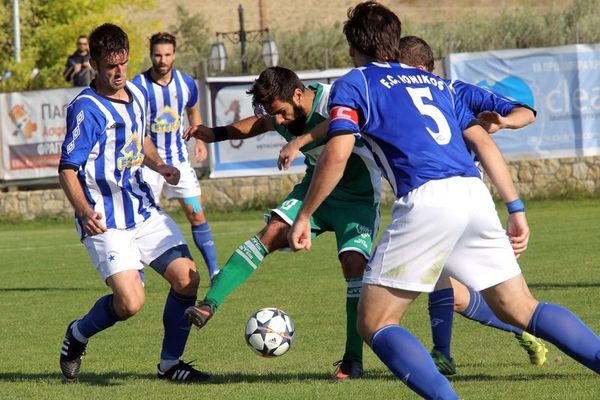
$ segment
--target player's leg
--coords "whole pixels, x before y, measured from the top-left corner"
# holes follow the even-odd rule
[[[185,348],[191,327],[184,314],[186,309],[195,303],[199,282],[199,276],[184,238],[175,222],[165,214],[154,215],[143,224],[139,234],[136,238],[142,257],[142,261],[149,265],[169,282],[170,286],[163,312],[163,321],[164,333],[158,369],[158,378],[176,381],[204,381],[208,379],[208,375],[194,369],[191,365],[180,360]]]
[[[515,326],[503,322],[497,318],[483,297],[481,293],[465,286],[456,280],[451,279],[452,286],[455,294],[455,311],[469,319],[494,328],[508,332],[513,333],[519,344],[527,353],[531,364],[536,365],[543,365],[546,361],[548,349],[542,341],[534,336]]]
[[[136,248],[131,248],[127,245],[131,240],[132,232],[112,229],[104,233],[84,239],[84,243],[92,261],[101,277],[111,288],[113,293],[102,297],[98,300],[85,316],[69,324],[61,349],[60,364],[63,374],[67,380],[76,380],[79,374],[82,356],[86,348],[89,338],[113,325],[118,321],[124,320],[137,313],[144,303],[144,293],[140,270],[144,267],[140,262],[140,254]]]
[[[335,380],[354,379],[362,377],[363,373],[362,361],[363,355],[363,342],[357,330],[357,310],[362,284],[362,278],[370,254],[379,216],[377,207],[367,203],[363,205],[356,202],[340,202],[329,199],[317,210],[314,216],[317,221],[321,221],[322,226],[332,227],[336,235],[338,253],[346,285],[346,338],[345,349],[342,359],[334,364],[337,368],[334,376]]]
[[[217,262],[215,245],[211,229],[208,223],[202,206],[201,191],[200,185],[195,171],[189,163],[183,163],[176,166],[180,171],[180,182],[175,186],[165,183],[164,190],[166,197],[170,199],[177,198],[191,226],[192,237],[201,254],[207,268],[210,279],[213,279],[219,271]]]
[[[443,272],[440,277],[433,292],[429,293],[428,306],[432,336],[433,347],[431,355],[440,372],[446,375],[452,375],[456,373],[456,368],[455,363],[451,355],[451,345],[453,321],[454,309],[454,293],[449,276]]]
[[[191,225],[192,237],[203,258],[208,270],[208,274],[211,281],[219,272],[219,268],[217,262],[215,245],[211,229],[206,219],[201,203],[201,196],[191,196],[193,197],[180,198],[179,201],[186,216]]]
[[[399,325],[402,316],[414,299],[418,296],[419,292],[415,292],[373,285],[364,284],[359,304],[359,332],[375,353],[394,374],[398,378],[410,388],[424,398],[433,399],[458,399],[449,382],[437,369],[426,348],[409,332]]]
[[[569,310],[557,304],[541,303],[531,296],[522,275],[519,275],[483,291],[484,297],[497,316],[506,322],[520,327],[532,334],[548,341],[577,361],[596,372],[600,374],[600,337],[594,332],[574,314]]]

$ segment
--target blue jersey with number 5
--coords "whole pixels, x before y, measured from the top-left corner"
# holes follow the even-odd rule
[[[459,176],[479,177],[480,173],[475,166],[463,139],[462,131],[476,122],[475,117],[453,94],[445,82],[439,77],[405,65],[391,63],[372,63],[352,70],[333,84],[329,105],[330,119],[329,136],[351,133],[361,136],[374,155],[384,175],[390,183],[397,198],[402,196],[430,180]]]

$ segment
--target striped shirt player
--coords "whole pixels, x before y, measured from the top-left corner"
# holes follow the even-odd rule
[[[216,258],[216,251],[210,227],[205,217],[201,203],[201,188],[195,171],[189,161],[187,143],[182,136],[184,129],[184,116],[189,112],[190,124],[201,124],[198,89],[193,78],[169,65],[166,72],[159,74],[159,67],[156,63],[155,56],[170,57],[174,62],[175,46],[170,41],[173,37],[166,33],[168,42],[161,42],[163,33],[157,33],[151,39],[151,57],[153,64],[150,69],[134,77],[133,82],[148,91],[149,105],[147,129],[162,159],[168,164],[177,167],[182,175],[178,185],[172,185],[165,181],[162,176],[147,168],[143,169],[144,180],[149,183],[156,199],[160,199],[161,193],[164,193],[167,199],[178,199],[191,225],[192,237],[204,260],[211,280],[219,271]],[[203,142],[196,141],[196,148],[206,149]]]

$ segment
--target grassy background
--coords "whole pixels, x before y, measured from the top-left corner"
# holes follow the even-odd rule
[[[230,297],[206,329],[192,331],[184,360],[196,359],[198,367],[214,374],[214,383],[198,386],[176,385],[154,379],[162,335],[162,309],[168,288],[165,282],[150,270],[146,275],[147,300],[145,308],[136,317],[99,334],[90,341],[79,384],[63,384],[58,366],[59,348],[68,322],[85,314],[96,299],[108,292],[92,267],[71,223],[62,220],[0,225],[0,399],[163,399],[167,398],[238,399],[369,399],[417,398],[391,375],[369,349],[365,348],[365,379],[337,384],[329,379],[334,370],[331,364],[342,357],[345,321],[344,304],[345,286],[335,254],[334,238],[330,233],[318,239],[312,251],[296,255],[274,253],[245,284]],[[596,331],[600,332],[600,312],[597,306],[600,297],[599,248],[600,199],[575,201],[530,201],[527,205],[532,234],[529,250],[519,259],[533,292],[538,298],[567,305]],[[512,335],[476,324],[457,315],[453,345],[453,354],[458,366],[458,375],[450,379],[462,399],[504,399],[527,398],[560,399],[596,399],[600,396],[598,376],[577,364],[551,346],[547,366],[533,367]],[[268,306],[280,307],[294,318],[297,330],[296,340],[290,352],[281,358],[261,359],[244,344],[243,330],[246,319],[256,310]],[[222,265],[234,249],[263,226],[260,212],[235,214],[209,214],[218,250],[218,259]],[[403,323],[429,347],[431,343],[426,307],[426,296],[420,296]],[[192,248],[202,274],[201,295],[207,290],[206,272],[197,250]],[[175,216],[189,241],[189,230],[180,215]],[[384,225],[389,219],[389,207],[383,207]]]

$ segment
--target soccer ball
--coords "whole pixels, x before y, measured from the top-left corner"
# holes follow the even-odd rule
[[[247,343],[254,352],[264,357],[274,357],[283,355],[288,351],[292,344],[295,334],[295,326],[293,321],[286,312],[275,308],[263,308],[254,313],[249,319],[246,324],[245,333],[245,338]]]

